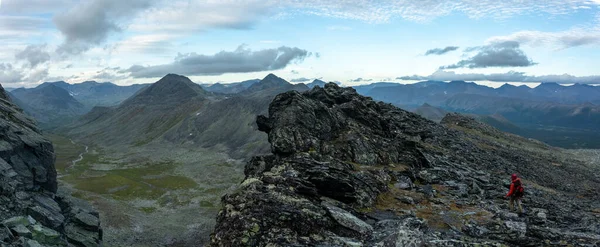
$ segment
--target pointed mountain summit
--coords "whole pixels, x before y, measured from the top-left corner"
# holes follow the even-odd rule
[[[194,83],[188,78],[184,76],[173,74],[168,74],[152,85],[140,91],[133,97],[125,101],[123,105],[138,104],[163,104],[176,103],[191,99],[192,98],[206,96],[206,91],[199,85]]]
[[[178,124],[185,118],[195,113],[209,102],[208,93],[202,89],[200,85],[194,83],[187,77],[173,74],[169,74],[153,84],[141,90],[116,108],[98,108],[80,118],[78,123],[67,132],[76,137],[86,139],[97,144],[122,145],[134,144],[141,145],[150,143]]]
[[[273,74],[268,74],[265,78],[249,87],[245,92],[248,93],[252,93],[265,90],[268,89],[279,89],[291,87],[294,85],[285,80]]]
[[[316,79],[311,82],[312,83],[310,83],[306,85],[310,88],[314,88],[315,86],[324,87],[324,86],[326,83],[327,82],[317,79]]]

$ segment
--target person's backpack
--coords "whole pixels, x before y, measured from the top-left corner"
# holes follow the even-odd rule
[[[514,183],[515,187],[514,196],[516,197],[520,197],[524,196],[524,187],[523,187],[520,179],[517,179]]]

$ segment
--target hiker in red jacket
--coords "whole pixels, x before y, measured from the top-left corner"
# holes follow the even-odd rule
[[[521,200],[524,194],[524,189],[521,182],[520,178],[518,178],[517,174],[512,174],[511,179],[512,183],[511,181],[510,189],[508,193],[505,197],[506,198],[510,198],[510,202],[509,207],[512,212],[513,212],[515,201],[517,205],[519,210],[519,213],[523,213],[523,209],[522,207]]]

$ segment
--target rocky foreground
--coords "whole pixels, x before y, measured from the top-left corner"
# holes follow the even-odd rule
[[[0,85],[0,246],[97,246],[101,243],[102,235],[98,214],[88,203],[57,192],[57,175],[54,165],[55,157],[52,144],[42,136],[33,121],[24,115],[22,111],[12,103],[2,87]]]
[[[268,117],[259,116],[257,120],[260,130],[268,133],[272,155],[254,157],[245,167],[246,177],[236,192],[223,197],[223,204],[211,242],[212,246],[488,246],[598,246],[600,242],[600,203],[598,167],[576,159],[564,151],[535,141],[501,132],[467,117],[451,114],[437,124],[411,113],[357,94],[354,89],[345,88],[329,83],[323,88],[318,87],[303,93],[292,91],[278,95],[270,105]],[[509,186],[509,175],[516,172],[522,176],[526,190],[524,202],[526,213],[519,215],[508,210],[507,201],[502,198]]]

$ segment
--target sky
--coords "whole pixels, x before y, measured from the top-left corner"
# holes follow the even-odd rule
[[[214,0],[0,0],[0,83],[5,87],[31,87],[46,81],[64,81],[75,83],[92,80],[123,85],[154,82],[169,73],[185,75],[198,83],[234,82],[263,77],[271,72],[292,82],[309,82],[314,79],[340,82],[346,85],[357,85],[380,81],[412,82],[422,80],[462,80],[493,83],[536,84],[540,82],[577,83],[598,84],[600,80],[600,0],[506,0],[502,1],[490,0],[341,0],[333,1],[311,0],[248,1]]]

